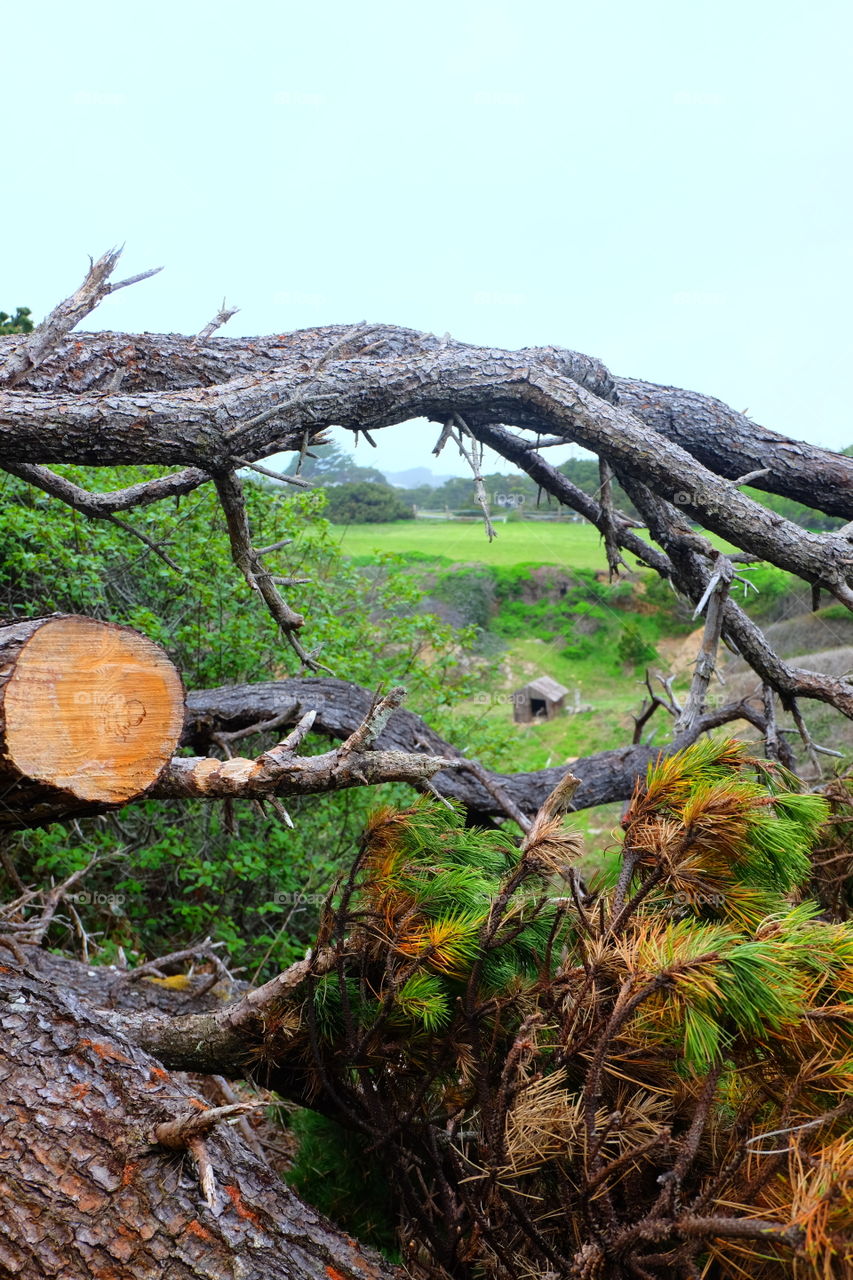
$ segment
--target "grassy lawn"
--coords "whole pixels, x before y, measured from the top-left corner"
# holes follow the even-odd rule
[[[344,554],[355,557],[371,556],[377,552],[416,552],[445,557],[453,562],[478,562],[503,566],[512,566],[524,563],[548,564],[580,569],[607,570],[606,559],[598,530],[586,523],[519,522],[497,523],[497,538],[489,544],[482,524],[426,519],[379,524],[354,524],[340,529],[341,548]]]

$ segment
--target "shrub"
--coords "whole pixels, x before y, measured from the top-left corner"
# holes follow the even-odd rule
[[[554,796],[519,847],[504,832],[467,829],[462,813],[428,801],[372,816],[346,889],[320,926],[322,939],[338,939],[325,970],[316,967],[300,1007],[301,1027],[264,1045],[286,1071],[306,1064],[322,1102],[363,1135],[353,1172],[379,1164],[399,1197],[403,1242],[417,1242],[418,1275],[464,1280],[495,1274],[513,1280],[549,1273],[598,1280],[708,1275],[718,1280],[846,1280],[853,1257],[853,1162],[849,1134],[853,1080],[853,926],[820,919],[819,906],[800,897],[829,809],[823,798],[798,792],[798,780],[731,741],[704,741],[651,767],[624,816],[621,866],[614,885],[566,893],[580,845],[557,815],[570,793]]]
[[[401,500],[393,488],[389,485],[367,482],[353,482],[330,486],[327,490],[326,516],[334,524],[367,523],[377,523],[413,519],[414,515],[412,508]]]

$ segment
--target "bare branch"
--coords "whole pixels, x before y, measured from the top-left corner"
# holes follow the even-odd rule
[[[257,473],[282,483],[289,484],[293,486],[308,489],[312,488],[311,483],[300,476],[276,472],[255,462],[250,462],[243,459],[235,459],[236,466],[249,469]]]
[[[306,704],[317,710],[313,730],[341,740],[351,739],[373,710],[378,712],[372,692],[341,680],[313,677],[192,692],[188,696],[186,740],[202,751],[223,735],[243,736],[243,731],[263,731],[274,716],[276,729],[283,723],[297,723]],[[512,817],[525,830],[518,814],[528,822],[567,773],[564,765],[526,773],[502,774],[487,771],[462,755],[405,707],[399,707],[374,739],[378,752],[364,751],[362,761],[383,753],[421,754],[419,759],[441,758],[450,763],[444,768],[430,773],[431,785],[440,796],[464,803],[470,813],[493,817]],[[660,752],[668,754],[690,744],[700,733],[743,718],[763,732],[765,719],[747,702],[737,702],[702,713],[690,732],[680,733],[668,745],[624,747],[573,760],[571,770],[581,781],[571,800],[574,810],[630,797],[636,780]],[[174,795],[175,784],[163,782]],[[351,785],[358,785],[355,771]],[[217,762],[207,761],[206,769]],[[412,785],[421,785],[415,776]]]
[[[259,554],[253,549],[251,529],[241,483],[234,472],[216,473],[214,480],[226,520],[234,563],[241,570],[250,589],[260,594],[273,618],[278,624],[287,641],[305,666],[313,670],[325,669],[312,655],[308,654],[296,638],[296,631],[304,625],[304,617],[291,609],[278,590],[275,577],[265,567]]]
[[[94,493],[83,488],[43,466],[34,463],[4,463],[2,469],[35,486],[84,514],[96,518],[104,518],[115,512],[147,505],[171,497],[181,496],[210,481],[211,477],[207,473],[196,468],[191,468],[114,491]]]
[[[41,365],[78,323],[95,309],[102,299],[111,293],[150,277],[163,268],[155,268],[115,284],[109,284],[108,279],[115,267],[121,253],[121,249],[108,252],[91,265],[86,277],[79,289],[54,308],[47,318],[17,344],[0,365],[0,384],[15,387],[28,372]]]
[[[696,609],[695,617],[707,605],[706,621],[700,651],[696,658],[690,692],[675,725],[676,733],[691,730],[704,709],[709,683],[716,669],[716,659],[723,626],[725,600],[734,574],[733,566],[726,556],[719,555],[715,569]]]
[[[201,343],[210,338],[215,331],[226,324],[240,309],[236,307],[228,308],[224,299],[223,300],[222,306],[214,317],[200,330],[195,339],[196,343]]]
[[[309,757],[296,757],[295,750],[314,724],[317,712],[313,710],[304,715],[294,731],[279,745],[254,760],[235,757],[223,762],[209,758],[175,758],[147,794],[161,798],[184,796],[203,796],[207,798],[249,798],[312,793],[396,781],[419,785],[442,770],[458,767],[460,761],[440,756],[374,750],[374,744],[405,695],[403,687],[396,687],[375,705],[337,750]]]
[[[468,463],[472,471],[476,499],[482,511],[486,532],[490,543],[497,535],[491,521],[487,497],[482,476],[483,445],[473,436],[464,420],[458,413],[454,412],[452,420],[456,430],[451,429],[452,435],[458,446],[460,453]],[[467,436],[471,441],[470,447],[466,447],[464,440]]]
[[[600,484],[599,492],[600,500],[600,518],[610,578],[612,580],[618,573],[620,565],[626,567],[625,562],[620,553],[616,519],[613,506],[612,487],[613,472],[608,463],[602,458],[599,462]]]
[[[395,686],[386,695],[376,702],[359,727],[345,740],[340,749],[344,755],[365,750],[372,747],[385,728],[393,712],[401,706],[406,696],[406,689],[402,686]]]

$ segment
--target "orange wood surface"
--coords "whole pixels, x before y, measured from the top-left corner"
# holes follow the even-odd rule
[[[5,754],[26,777],[65,789],[80,799],[118,803],[139,794],[155,779],[176,748],[183,724],[183,690],[178,673],[161,649],[135,631],[83,617],[65,617],[47,620],[23,646],[5,690]]]

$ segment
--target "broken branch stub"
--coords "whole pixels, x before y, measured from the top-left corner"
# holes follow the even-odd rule
[[[153,642],[129,628],[76,615],[57,615],[0,627],[0,828],[31,827],[77,814],[103,811],[138,797],[156,780],[178,745],[183,725],[184,695],[180,676],[164,652]]]

